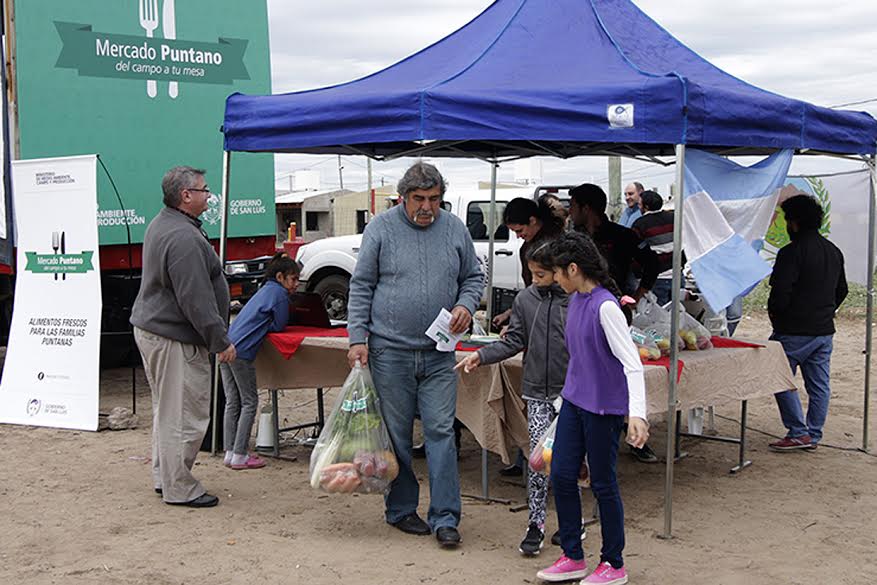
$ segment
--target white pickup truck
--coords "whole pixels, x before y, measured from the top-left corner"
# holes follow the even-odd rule
[[[301,275],[300,290],[319,293],[322,297],[330,317],[339,320],[346,320],[349,281],[354,269],[361,242],[362,235],[353,235],[327,238],[310,243],[300,248],[295,258],[305,266]],[[535,193],[532,188],[497,189],[496,200],[496,234],[494,248],[494,287],[509,289],[519,289],[523,287],[518,251],[523,242],[502,224],[502,216],[506,203],[517,197],[533,198]],[[478,256],[484,267],[488,266],[488,218],[490,203],[490,190],[461,191],[447,191],[444,201],[445,209],[457,216],[465,223],[472,237]]]

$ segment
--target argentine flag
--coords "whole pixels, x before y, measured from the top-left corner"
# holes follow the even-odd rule
[[[771,267],[757,254],[772,220],[780,190],[783,186],[791,163],[793,150],[781,151],[750,167],[744,167],[724,157],[693,149],[685,153],[685,198],[683,220],[683,246],[693,275],[704,298],[712,310],[717,311],[729,306],[735,297],[748,292],[771,272]]]

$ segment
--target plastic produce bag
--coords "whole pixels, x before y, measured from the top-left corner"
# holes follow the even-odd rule
[[[705,350],[714,348],[711,342],[711,335],[708,329],[683,309],[680,308],[679,334],[688,350]]]
[[[639,352],[641,359],[648,360],[657,360],[663,355],[652,336],[636,327],[630,326],[630,335]]]
[[[671,347],[670,337],[671,327],[669,323],[658,323],[643,331],[653,339],[662,356],[669,356]],[[685,349],[685,344],[681,337],[677,336],[677,349],[681,351]]]
[[[536,447],[532,451],[528,460],[530,469],[537,473],[541,473],[547,476],[550,475],[550,469],[557,423],[557,418],[556,416],[537,443]]]
[[[649,291],[641,298],[636,307],[636,312],[632,320],[632,325],[644,331],[655,325],[663,323],[669,324],[670,320],[670,316],[669,312],[658,304],[655,295]]]
[[[379,409],[379,400],[369,370],[357,363],[347,378],[319,437],[310,459],[310,482],[312,487],[331,493],[348,493],[383,494],[388,492],[391,484],[398,474],[399,468],[385,424]]]
[[[557,418],[556,416],[540,439],[530,455],[528,462],[530,469],[535,472],[550,476],[551,470],[551,463],[553,454],[557,423]],[[578,483],[580,487],[590,487],[590,474],[586,456],[583,460],[578,476]]]
[[[671,341],[670,343],[671,317],[669,311],[659,305],[653,293],[649,292],[638,302],[637,311],[632,321],[632,325],[651,337],[660,351],[662,356],[670,355]],[[681,337],[677,337],[677,347],[681,350],[685,348],[685,344]]]

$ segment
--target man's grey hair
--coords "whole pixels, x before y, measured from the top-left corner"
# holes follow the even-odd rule
[[[397,186],[397,191],[403,198],[407,199],[408,195],[414,191],[419,190],[428,190],[438,186],[440,189],[440,194],[444,196],[446,189],[446,184],[444,179],[441,174],[435,166],[431,164],[423,162],[417,162],[408,169],[403,177],[399,182]]]
[[[166,206],[176,208],[179,206],[182,200],[182,191],[186,189],[193,188],[197,185],[199,177],[203,177],[207,172],[202,169],[198,169],[187,166],[178,166],[169,170],[164,176],[162,180],[163,201]]]

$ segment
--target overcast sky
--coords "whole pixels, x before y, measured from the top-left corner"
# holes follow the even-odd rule
[[[635,4],[690,48],[724,70],[764,89],[824,106],[877,99],[877,0],[635,0]],[[386,67],[440,39],[467,23],[492,3],[488,0],[335,0],[307,1],[269,0],[273,93],[311,89],[353,80]],[[568,161],[542,160],[543,181],[549,183],[606,182],[606,159],[591,157]],[[338,186],[337,159],[330,156],[276,155],[277,176],[304,169],[320,170],[323,187]],[[483,162],[449,160],[438,163],[453,185],[468,186],[489,178],[489,166]],[[639,180],[664,191],[673,178],[672,171],[626,159],[623,163],[624,180]],[[855,168],[845,161],[820,157],[797,157],[791,172],[820,172]],[[343,158],[345,188],[366,188],[365,159],[359,156]],[[376,181],[396,182],[410,160],[374,164]],[[514,163],[500,167],[499,180],[514,180]],[[849,108],[866,111],[877,117],[877,100]],[[288,182],[281,179],[279,189]]]

